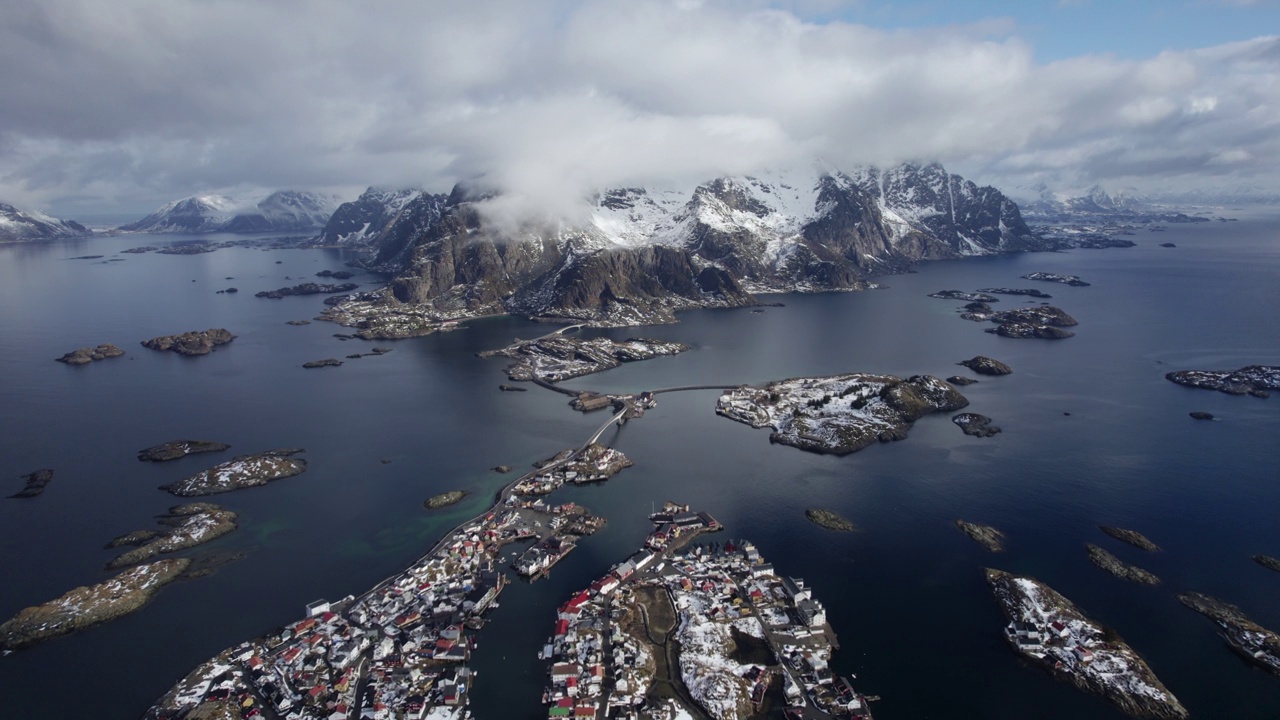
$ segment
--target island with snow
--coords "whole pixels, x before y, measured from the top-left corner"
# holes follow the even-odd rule
[[[300,449],[279,449],[258,454],[241,456],[176,482],[160,486],[165,490],[175,495],[184,497],[208,495],[267,484],[272,481],[301,474],[307,469],[307,460],[291,456],[304,452]]]
[[[1165,375],[1167,380],[1188,387],[1215,390],[1232,395],[1250,395],[1263,398],[1269,397],[1271,391],[1280,390],[1280,366],[1250,365],[1237,370],[1223,371],[1185,370],[1170,372]]]
[[[545,697],[549,717],[613,717],[641,720],[705,716],[720,720],[743,720],[781,711],[788,717],[821,718],[871,718],[867,697],[855,690],[849,678],[834,675],[829,664],[838,644],[823,607],[802,580],[778,575],[748,540],[733,540],[690,546],[689,541],[702,533],[721,529],[713,517],[668,502],[662,511],[651,516],[655,524],[642,549],[613,568],[558,608],[555,629],[542,654],[551,663]]]
[[[1015,651],[1080,689],[1106,698],[1123,711],[1136,718],[1181,719],[1188,717],[1188,711],[1160,681],[1140,655],[1114,633],[1087,617],[1067,599],[1039,580],[988,568],[985,576],[1008,621],[1003,634]]]
[[[515,360],[506,370],[511,380],[539,380],[553,383],[598,372],[616,367],[625,362],[632,362],[673,355],[689,350],[689,346],[680,343],[643,338],[632,338],[621,342],[602,337],[587,339],[568,337],[562,334],[555,333],[530,341],[519,341],[505,348],[481,353],[481,357],[503,356]]]
[[[1178,600],[1188,607],[1206,616],[1219,626],[1222,636],[1232,650],[1250,662],[1276,675],[1280,675],[1280,635],[1254,622],[1236,606],[1201,593],[1190,592],[1177,595]]]
[[[818,453],[845,454],[858,451],[877,441],[884,442],[904,439],[915,420],[934,412],[958,410],[968,405],[968,400],[949,384],[934,376],[918,375],[904,380],[895,376],[858,373],[784,380],[757,387],[745,386],[725,392],[717,401],[716,414],[759,428],[772,427],[771,441]]]

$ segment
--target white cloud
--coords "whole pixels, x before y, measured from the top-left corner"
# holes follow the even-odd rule
[[[514,201],[560,213],[600,186],[700,179],[822,159],[834,165],[936,158],[991,180],[1123,178],[1126,184],[1190,182],[1209,174],[1256,182],[1273,179],[1280,164],[1280,38],[1269,38],[1133,61],[1094,55],[1041,65],[1008,21],[908,31],[885,31],[852,24],[806,22],[798,15],[831,8],[827,1],[788,3],[570,1],[410,2],[369,4],[317,1],[14,0],[0,34],[0,197],[31,202],[152,204],[187,193],[244,186],[348,188],[366,184],[422,184],[444,190],[455,180],[479,175],[510,192]]]

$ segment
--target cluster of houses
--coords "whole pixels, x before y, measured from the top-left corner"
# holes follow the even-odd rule
[[[664,505],[663,509],[650,515],[650,519],[654,524],[654,528],[646,539],[645,546],[655,551],[667,550],[679,538],[702,532],[720,530],[722,525],[706,512],[692,512],[689,506],[676,504],[668,501]]]
[[[508,506],[533,511],[546,518],[546,526],[552,533],[529,548],[512,562],[512,566],[520,575],[532,579],[538,579],[576,547],[577,537],[592,534],[604,526],[605,518],[591,515],[586,509],[571,502],[554,506],[547,505],[540,497],[534,500],[518,500],[513,496],[507,499]]]
[[[567,462],[563,462],[572,451],[567,451],[546,462],[551,469],[523,479],[512,488],[512,494],[518,496],[537,496],[550,494],[566,483],[581,484],[605,481],[624,468],[632,465],[632,461],[618,450],[599,444],[592,444],[573,455]]]
[[[1093,651],[1074,640],[1071,630],[1065,622],[1058,618],[1050,618],[1046,624],[1034,623],[1027,620],[1016,620],[1009,623],[1004,630],[1006,639],[1018,650],[1041,660],[1053,657],[1056,670],[1063,670],[1070,666],[1086,666],[1094,661]]]

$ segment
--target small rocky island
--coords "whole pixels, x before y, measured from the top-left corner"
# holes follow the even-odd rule
[[[191,454],[225,451],[230,448],[229,444],[214,441],[196,440],[175,440],[138,451],[137,457],[140,461],[161,462],[176,460]]]
[[[1280,572],[1280,559],[1262,554],[1254,555],[1252,559],[1258,564],[1265,568],[1278,572]]]
[[[1149,552],[1159,552],[1161,548],[1141,533],[1137,531],[1115,527],[1099,525],[1099,528],[1106,534],[1116,539],[1134,546]]]
[[[1085,544],[1090,559],[1095,565],[1118,578],[1146,585],[1156,585],[1160,583],[1160,578],[1152,573],[1134,565],[1124,562],[1108,551],[1093,544]]]
[[[961,318],[972,321],[997,323],[998,327],[986,331],[1003,337],[1018,338],[1062,339],[1073,337],[1074,333],[1061,328],[1074,326],[1078,324],[1076,320],[1059,308],[1051,306],[1038,306],[997,312],[989,310],[970,310],[962,314]]]
[[[994,553],[1003,552],[1003,543],[1006,537],[1003,532],[993,527],[970,522],[958,518],[954,525],[969,537],[980,544],[990,552]]]
[[[338,367],[343,365],[343,361],[335,358],[328,358],[322,360],[310,361],[303,364],[302,367],[306,369],[313,369],[327,367]]]
[[[980,302],[985,303],[996,302],[1000,299],[981,291],[976,293],[956,290],[943,290],[931,294],[927,297],[942,299],[967,301],[968,302]]]
[[[161,587],[177,579],[193,561],[185,558],[163,560],[129,569],[97,585],[73,589],[55,600],[20,611],[15,617],[0,625],[0,649],[14,650],[110,620],[137,610],[145,605]]]
[[[148,561],[160,554],[167,554],[204,544],[233,531],[238,527],[236,513],[209,503],[191,503],[170,508],[167,515],[161,516],[159,522],[171,529],[157,533],[153,531],[136,531],[112,540],[107,547],[137,546],[107,563],[107,569],[117,569]]]
[[[1023,276],[1021,278],[1041,281],[1054,282],[1077,287],[1082,287],[1089,286],[1090,283],[1083,281],[1079,276],[1071,275],[1065,275],[1047,272],[1034,272]]]
[[[1208,412],[1202,411],[1193,411],[1189,413],[1190,417],[1197,420],[1207,420],[1211,421],[1216,419],[1214,415]]]
[[[955,375],[950,377],[946,378],[947,382],[953,385],[960,386],[966,386],[980,382],[978,380],[964,376]]]
[[[90,348],[81,348],[67,353],[55,360],[70,365],[82,365],[101,360],[122,356],[126,353],[120,348],[110,343],[105,343],[96,347]]]
[[[884,442],[904,439],[915,420],[934,412],[959,410],[969,401],[952,386],[933,376],[917,375],[904,380],[895,376],[855,373],[842,375],[776,381],[761,387],[746,386],[725,392],[717,401],[716,413],[756,428],[771,427],[770,441],[818,453],[845,454],[860,450],[877,441]]]
[[[1251,365],[1232,371],[1213,371],[1185,370],[1166,373],[1165,378],[1169,381],[1189,387],[1214,390],[1232,395],[1250,395],[1263,398],[1269,397],[1271,391],[1280,390],[1280,366]]]
[[[1178,600],[1188,607],[1207,616],[1220,627],[1222,636],[1230,647],[1245,659],[1275,674],[1280,676],[1280,635],[1255,623],[1235,606],[1201,593],[1190,592],[1177,595]]]
[[[1079,689],[1105,697],[1124,712],[1136,718],[1179,719],[1188,718],[1188,712],[1136,652],[1114,633],[1088,618],[1067,599],[1040,581],[988,568],[985,573],[994,595],[1009,622],[1004,631],[1005,637],[1015,651],[1044,668],[1056,677],[1070,682]]]
[[[515,360],[506,371],[510,380],[539,380],[553,383],[598,372],[616,367],[625,362],[639,361],[686,352],[690,347],[681,343],[642,338],[632,338],[621,342],[602,337],[589,339],[567,337],[563,335],[552,335],[531,341],[520,341],[505,348],[479,353],[480,357],[504,356]]]
[[[215,347],[229,343],[236,337],[225,329],[218,328],[201,331],[191,331],[177,335],[157,337],[140,342],[145,347],[159,351],[172,351],[181,355],[192,356],[206,355],[212,351]]]
[[[833,511],[819,508],[805,509],[805,515],[808,520],[826,529],[839,532],[853,532],[857,529],[853,522]]]
[[[323,294],[333,294],[350,292],[360,287],[355,283],[331,284],[324,284],[309,282],[294,286],[281,288],[274,290],[256,292],[255,297],[273,299],[281,299],[285,296]]]
[[[1000,427],[992,425],[993,420],[986,416],[975,413],[961,413],[952,417],[952,422],[958,426],[967,435],[977,437],[990,437],[1002,432]]]
[[[424,501],[424,507],[430,510],[438,509],[455,504],[465,498],[468,493],[459,490],[455,490],[438,494]]]
[[[975,357],[957,364],[968,368],[977,374],[996,376],[1012,374],[1013,370],[1009,366],[1001,362],[985,356],[975,356]]]
[[[980,293],[999,294],[1017,296],[1028,296],[1041,299],[1050,299],[1052,296],[1037,289],[1015,289],[1001,287],[997,288],[984,288],[979,290]]]
[[[238,489],[264,485],[268,482],[301,474],[307,469],[307,460],[291,457],[305,451],[300,449],[280,449],[259,454],[242,456],[174,483],[161,486],[162,489],[179,496],[200,496],[226,492]]]
[[[20,477],[26,483],[22,490],[8,497],[11,498],[32,498],[40,495],[52,480],[54,471],[51,469],[40,469]]]

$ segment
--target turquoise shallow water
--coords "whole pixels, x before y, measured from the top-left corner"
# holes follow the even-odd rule
[[[715,391],[667,395],[642,419],[605,435],[638,463],[605,485],[564,491],[611,520],[542,582],[511,585],[481,639],[474,709],[478,718],[537,717],[544,669],[536,657],[557,605],[640,544],[651,503],[676,498],[712,512],[734,537],[750,537],[780,570],[813,584],[843,642],[836,666],[856,674],[880,718],[1119,718],[1110,706],[1021,664],[998,636],[1001,617],[980,576],[985,565],[1038,576],[1125,636],[1197,718],[1273,718],[1280,703],[1280,681],[1238,661],[1199,616],[1177,604],[1173,593],[1194,588],[1238,604],[1262,624],[1280,628],[1280,577],[1251,563],[1252,553],[1278,554],[1280,399],[1239,398],[1178,387],[1162,379],[1170,369],[1280,362],[1280,225],[1272,217],[1139,234],[1137,248],[929,263],[873,292],[780,297],[782,309],[685,312],[679,325],[592,332],[682,340],[695,350],[570,382],[571,386],[610,390],[746,382],[849,371],[952,375],[961,359],[985,353],[1013,365],[1015,374],[963,388],[973,411],[992,416],[1005,432],[991,440],[966,437],[942,415],[921,420],[906,440],[837,459],[770,444],[767,433],[714,416]],[[96,718],[135,718],[180,675],[218,650],[299,616],[308,601],[359,592],[412,561],[460,518],[481,510],[504,478],[487,470],[500,462],[519,467],[582,441],[604,418],[573,412],[552,392],[500,393],[502,359],[479,360],[473,354],[546,329],[505,317],[477,322],[466,330],[391,344],[396,352],[310,372],[301,363],[368,349],[333,337],[333,325],[286,326],[319,312],[319,298],[256,299],[252,292],[294,284],[344,260],[338,252],[228,249],[201,256],[119,255],[125,262],[65,259],[176,239],[131,237],[0,249],[1,472],[16,492],[20,473],[53,466],[56,478],[40,499],[0,501],[0,616],[105,577],[103,542],[143,526],[176,501],[155,487],[213,464],[216,455],[151,466],[133,459],[139,448],[186,435],[230,442],[235,453],[287,446],[307,447],[312,469],[302,476],[216,499],[241,514],[242,528],[208,549],[246,549],[248,557],[207,578],[168,587],[142,612],[0,659],[0,701],[14,718],[85,717],[78,704],[93,703]],[[1059,342],[1002,339],[954,316],[958,303],[925,297],[930,291],[999,286],[1038,286],[1081,322],[1075,338]],[[240,336],[229,346],[197,360],[153,353],[136,343],[151,336],[217,326]],[[1115,580],[1088,563],[1082,544],[1093,541],[1163,577],[1164,585],[1150,589]],[[1009,553],[990,556],[950,526],[956,517],[997,525],[1009,534]],[[67,350],[112,341],[129,351],[126,357],[75,369],[51,361]],[[856,521],[862,533],[833,535],[805,521],[803,508],[829,506]],[[1097,523],[1138,528],[1165,548],[1151,556],[1101,536]],[[474,492],[444,515],[427,515],[421,500],[452,487]],[[1034,269],[1079,274],[1094,285],[1074,288],[1017,279]],[[1210,410],[1222,421],[1196,424],[1190,410]]]

